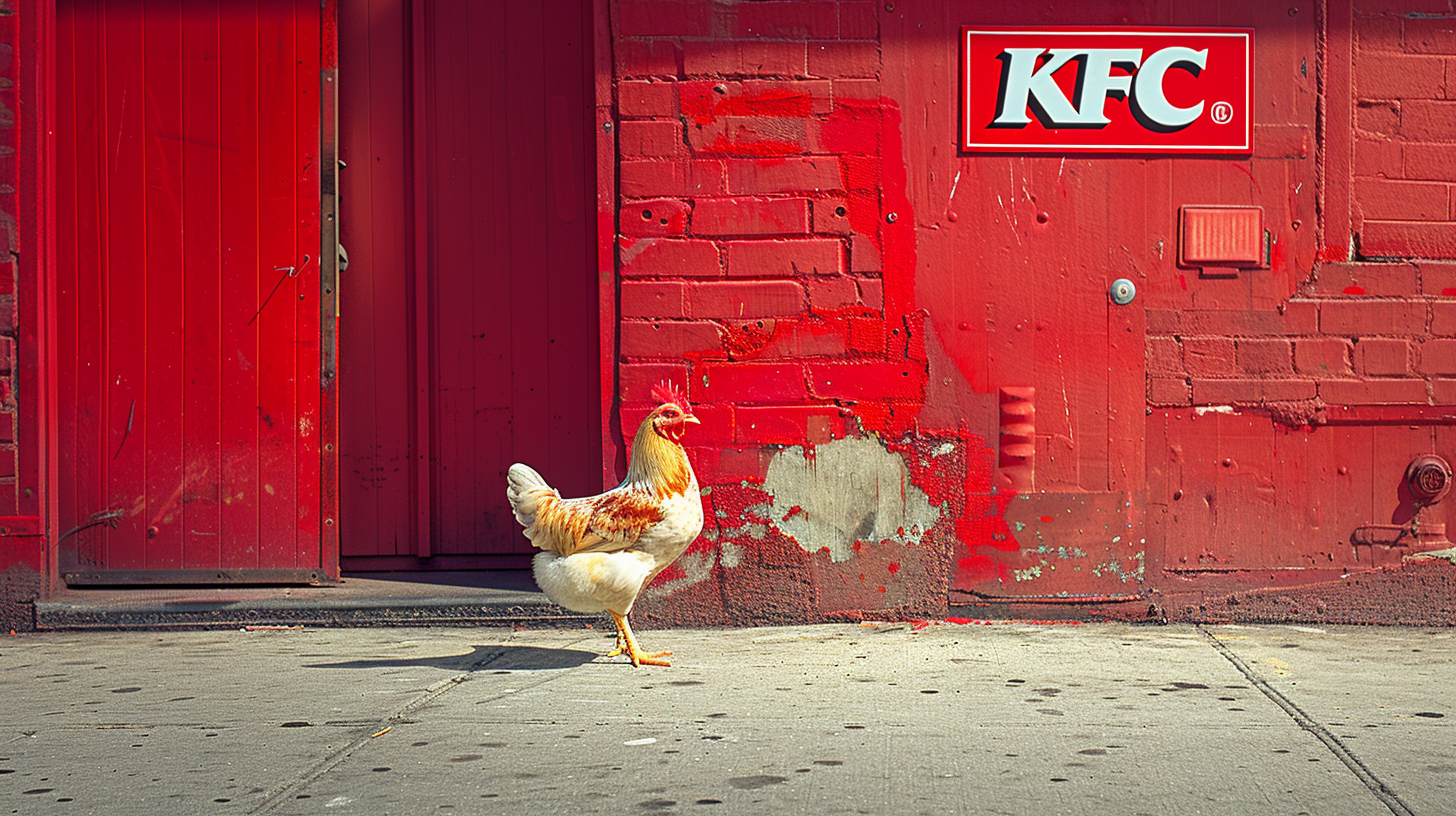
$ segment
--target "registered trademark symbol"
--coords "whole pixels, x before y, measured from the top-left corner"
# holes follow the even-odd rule
[[[1223,101],[1213,103],[1210,113],[1213,123],[1221,125],[1229,123],[1233,117],[1233,108],[1230,103]]]

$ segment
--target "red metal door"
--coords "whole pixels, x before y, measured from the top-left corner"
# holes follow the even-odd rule
[[[321,259],[321,44],[323,15],[318,0],[198,3],[175,0],[61,0],[58,4],[58,179],[61,517],[62,576],[73,582],[315,580],[337,569],[327,544],[333,519],[321,483],[321,459],[330,427],[322,398],[326,310],[331,315],[331,258]]]
[[[595,249],[595,160],[589,137],[593,113],[591,4],[587,3],[411,2],[406,0],[348,0],[340,12],[342,242],[350,257],[341,292],[342,551],[344,569],[438,569],[524,566],[529,549],[504,500],[504,471],[514,461],[529,461],[568,496],[597,491],[601,474]]]
[[[1148,366],[1158,364],[1147,335],[1162,333],[1168,317],[1195,312],[1202,323],[1187,333],[1231,336],[1243,332],[1231,323],[1262,309],[1273,315],[1314,259],[1315,239],[1299,222],[1313,223],[1316,182],[1313,156],[1316,25],[1313,12],[1242,1],[1231,4],[1159,3],[1134,9],[1114,4],[905,4],[881,17],[883,41],[908,45],[884,51],[883,93],[903,103],[905,123],[932,122],[906,128],[907,187],[918,219],[916,301],[928,305],[936,341],[947,353],[966,393],[983,394],[984,423],[999,430],[995,477],[981,497],[987,522],[960,540],[951,583],[953,601],[1136,600],[1146,595],[1146,571],[1161,567],[1161,539],[1150,529],[1147,490]],[[1147,26],[1253,28],[1258,36],[1254,70],[1253,155],[1216,158],[1122,155],[970,154],[945,151],[943,134],[956,132],[955,71],[960,26],[1066,27],[1105,31]],[[1184,205],[1261,206],[1275,252],[1258,270],[1200,270],[1179,266],[1179,212]],[[1120,277],[1135,281],[1138,295],[1128,306],[1112,303],[1108,288]]]

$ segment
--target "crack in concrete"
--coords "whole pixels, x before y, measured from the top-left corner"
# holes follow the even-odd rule
[[[1413,812],[1386,783],[1377,776],[1336,736],[1302,710],[1299,706],[1279,691],[1202,625],[1196,625],[1197,629],[1209,642],[1215,650],[1227,660],[1252,684],[1287,714],[1297,725],[1317,738],[1396,816],[1414,816]]]

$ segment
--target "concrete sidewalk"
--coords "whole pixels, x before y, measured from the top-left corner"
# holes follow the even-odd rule
[[[601,629],[406,628],[44,633],[0,638],[0,812],[39,814],[813,813],[944,814],[1440,814],[1456,812],[1456,738],[1447,704],[1456,673],[1456,633],[1450,630],[1266,626],[1039,625],[1006,621],[992,625],[850,625],[640,632],[646,649],[674,649],[673,668],[638,668],[602,656],[612,641]]]

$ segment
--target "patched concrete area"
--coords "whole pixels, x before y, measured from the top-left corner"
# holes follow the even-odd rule
[[[611,638],[601,630],[413,629],[83,633],[14,636],[0,641],[0,698],[19,702],[0,711],[0,806],[19,813],[664,813],[721,812],[1111,814],[1387,814],[1393,812],[1336,753],[1260,688],[1265,683],[1328,730],[1414,813],[1451,812],[1453,767],[1444,698],[1455,677],[1450,633],[1415,630],[1031,624],[838,625],[726,630],[653,630],[640,633],[652,648],[675,650],[672,668],[637,669],[605,654]]]
[[[817,445],[809,456],[802,447],[785,448],[773,456],[762,488],[771,496],[770,522],[810,553],[826,548],[836,563],[852,559],[855,543],[888,540],[914,544],[941,518],[939,509],[931,506],[925,493],[911,482],[904,460],[873,437],[849,437]]]

